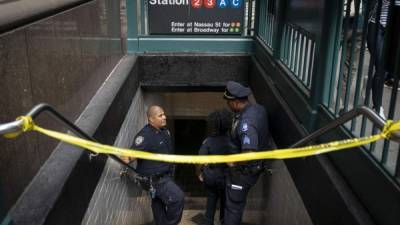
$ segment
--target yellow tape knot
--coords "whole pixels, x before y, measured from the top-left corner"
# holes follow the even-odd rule
[[[392,120],[387,120],[387,121],[382,130],[381,135],[383,138],[388,139],[389,139],[392,133],[396,131],[395,127],[394,125],[400,122],[394,123],[394,121]]]
[[[4,137],[9,138],[15,138],[21,134],[22,133],[28,131],[33,130],[34,124],[32,117],[28,116],[21,116],[16,119],[17,121],[20,120],[22,121],[22,123],[21,130],[16,132],[5,134]]]
[[[18,120],[22,120],[23,122],[22,127],[22,131],[24,132],[33,130],[34,124],[32,117],[28,116],[21,116],[16,119]]]

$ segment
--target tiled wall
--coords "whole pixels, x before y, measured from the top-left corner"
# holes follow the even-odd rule
[[[97,0],[80,6],[6,34],[0,35],[0,123],[11,121],[20,115],[25,113],[33,106],[41,102],[45,102],[52,105],[73,122],[79,115],[122,56],[120,33],[120,22],[119,1],[111,0]],[[45,137],[32,133],[28,133],[10,141],[0,137],[0,192],[4,199],[0,199],[0,209],[7,210],[13,205],[26,186],[55,147],[56,142]],[[61,129],[47,116],[40,116],[37,122],[46,127]]]
[[[150,208],[151,202],[147,194],[130,179],[126,176],[120,177],[119,173],[122,169],[120,164],[111,159],[108,159],[100,179],[94,192],[84,217],[81,224],[92,225],[122,225],[145,224],[152,220],[152,214]],[[132,145],[134,137],[139,130],[146,124],[146,111],[142,92],[139,88],[132,102],[126,104],[131,104],[129,109],[114,145],[119,147],[128,148]]]

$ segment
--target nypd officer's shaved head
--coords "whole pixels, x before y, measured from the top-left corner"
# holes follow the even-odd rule
[[[147,117],[149,117],[154,116],[157,112],[158,111],[161,109],[161,110],[163,109],[159,106],[157,105],[153,105],[149,107],[147,111]]]
[[[151,125],[157,129],[158,129],[162,128],[166,126],[166,116],[163,109],[159,106],[155,105],[153,105],[149,107],[147,111],[147,115],[150,126]]]

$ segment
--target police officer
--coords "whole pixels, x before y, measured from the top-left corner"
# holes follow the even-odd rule
[[[238,151],[233,153],[238,153],[265,150],[270,148],[270,141],[267,117],[267,113],[263,106],[258,104],[249,102],[248,97],[251,93],[251,89],[233,81],[228,81],[225,90],[224,96],[230,109],[235,113],[231,134],[232,142],[238,147]],[[264,169],[262,161],[252,161],[243,163],[229,163],[229,172],[227,177],[225,215],[223,224],[228,225],[240,225],[246,202],[247,195],[251,187],[255,185],[259,176]]]
[[[137,165],[136,169],[138,173],[138,177],[137,178],[144,189],[148,191],[152,199],[152,209],[155,222],[156,225],[175,225],[179,223],[181,219],[184,206],[184,194],[180,188],[175,184],[171,178],[172,169],[173,165],[169,163],[141,159],[137,159]],[[173,154],[173,149],[169,131],[165,128],[166,124],[166,116],[163,109],[158,106],[150,106],[147,112],[148,124],[143,127],[135,137],[132,148],[154,153],[167,154]],[[136,159],[132,158],[123,158],[124,161],[128,163]]]
[[[207,206],[205,216],[205,225],[214,225],[214,217],[218,200],[220,200],[220,213],[219,218],[222,223],[224,217],[225,201],[225,176],[226,164],[211,164],[209,165],[204,165],[200,167],[200,172],[198,176],[200,181],[203,182],[207,192]],[[199,155],[222,155],[229,154],[229,151],[232,146],[230,142],[230,137],[228,133],[230,129],[232,120],[232,115],[228,110],[225,109],[221,110],[215,111],[208,115],[207,120],[207,125],[209,136],[204,141],[199,151]]]

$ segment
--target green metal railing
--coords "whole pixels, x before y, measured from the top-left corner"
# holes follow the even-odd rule
[[[276,0],[267,0],[265,1],[260,1],[259,4],[260,9],[259,12],[260,14],[258,18],[259,18],[258,34],[264,42],[269,48],[273,49],[273,45],[274,25],[276,17],[275,16]]]
[[[303,85],[309,89],[311,88],[311,83],[313,72],[314,61],[315,55],[315,42],[311,35],[306,31],[300,27],[289,23],[287,23],[284,25],[282,38],[280,59],[283,64],[290,70],[297,79],[301,81]]]
[[[336,117],[360,105],[372,108],[384,118],[398,120],[400,119],[399,100],[400,95],[398,90],[399,74],[394,76],[394,87],[390,88],[384,85],[383,80],[377,85],[374,75],[376,70],[373,58],[367,43],[369,19],[372,13],[379,19],[380,10],[373,11],[374,6],[379,8],[382,4],[382,0],[350,0],[329,4],[332,9],[325,8],[323,13],[330,16],[323,17],[321,34],[309,32],[304,28],[287,20],[288,12],[287,6],[294,1],[259,0],[258,4],[256,34],[259,40],[263,42],[268,53],[279,62],[288,76],[293,77],[299,81],[298,85],[310,102],[311,108],[322,104],[331,116]],[[366,151],[396,180],[400,180],[400,143],[389,141],[382,141],[365,147]],[[356,137],[374,134],[378,131],[371,122],[361,117],[347,122],[344,126],[348,133]],[[320,65],[324,63],[328,65],[325,69]],[[304,87],[309,90],[309,94],[304,92]],[[326,29],[327,25],[332,25],[331,29]],[[376,34],[373,42],[377,42]],[[324,96],[319,99],[317,95]],[[311,124],[309,129],[313,129]]]
[[[373,36],[372,32],[368,30],[369,18],[374,13],[376,18],[380,18],[380,10],[373,11],[374,7],[380,7],[383,1],[379,1],[376,5],[371,1],[365,1],[355,0],[348,2],[351,4],[344,4],[343,21],[340,31],[340,45],[336,47],[337,54],[334,62],[336,66],[332,76],[330,96],[328,103],[326,105],[332,113],[338,115],[351,109],[361,104],[374,108],[384,119],[400,120],[400,110],[395,110],[400,103],[398,99],[399,95],[397,88],[392,88],[385,86],[383,81],[376,78],[375,72],[380,69],[375,67],[374,58],[371,52],[371,45],[377,44],[377,35]],[[388,141],[382,141],[365,147],[371,154],[386,170],[389,174],[398,179],[400,178],[400,147],[399,143]],[[363,136],[377,133],[376,128],[364,118],[359,118],[345,124],[346,129],[355,136]],[[367,43],[368,37],[374,40]],[[394,81],[398,83],[398,75]],[[370,99],[375,98],[375,103]]]
[[[260,0],[258,4],[258,18],[257,35],[274,54],[279,50],[279,59],[293,75],[297,79],[309,90],[311,86],[315,54],[315,37],[304,29],[299,26],[287,22],[282,24],[283,26],[281,33],[277,33],[277,28],[277,0]],[[274,42],[274,38],[280,38],[280,42]],[[274,37],[276,35],[279,37]]]

